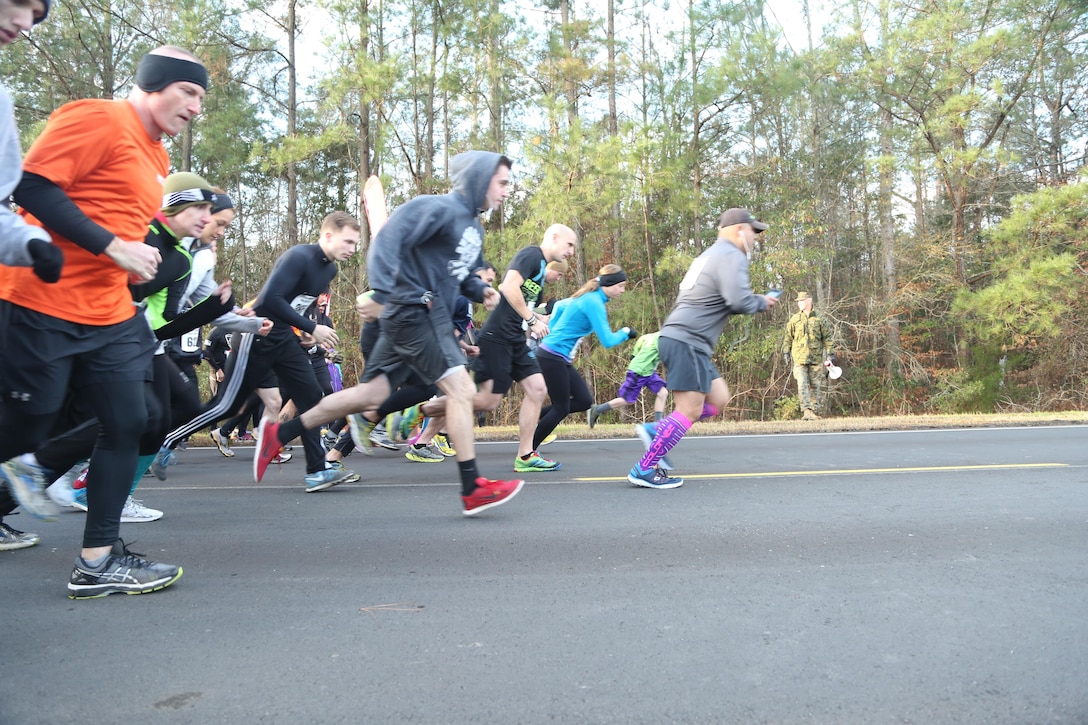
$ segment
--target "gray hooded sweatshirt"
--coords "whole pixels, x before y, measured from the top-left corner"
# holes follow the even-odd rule
[[[368,275],[375,301],[386,305],[385,316],[393,313],[398,306],[425,304],[449,314],[458,295],[462,294],[472,301],[482,302],[486,283],[472,273],[482,265],[483,228],[478,218],[486,202],[487,191],[500,162],[510,165],[510,161],[498,153],[482,151],[468,151],[454,157],[451,162],[452,189],[448,194],[418,196],[397,208],[372,242],[368,255]]]

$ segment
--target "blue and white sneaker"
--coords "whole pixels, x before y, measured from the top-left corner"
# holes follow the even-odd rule
[[[75,492],[73,485],[77,477],[87,468],[89,461],[84,459],[75,464],[52,484],[46,489],[46,493],[60,508],[74,508],[73,503]]]
[[[343,469],[328,468],[314,473],[306,474],[305,479],[305,488],[306,492],[318,492],[349,481],[354,475],[358,479],[357,475],[354,472]]]
[[[58,506],[44,493],[50,482],[45,469],[35,463],[25,460],[25,456],[18,456],[0,464],[0,476],[6,483],[12,495],[26,512],[43,521],[55,521],[59,511]]]
[[[176,452],[164,446],[158,452],[152,463],[150,468],[155,477],[164,481],[167,477],[167,466],[176,465]]]
[[[666,474],[660,466],[651,471],[644,471],[637,465],[632,468],[627,477],[629,482],[636,486],[659,489],[669,489],[679,487],[683,485],[683,479],[679,477],[671,477]]]
[[[642,423],[635,425],[635,432],[644,445],[644,449],[648,451],[657,434],[656,423]],[[667,455],[659,460],[659,466],[666,471],[670,471],[675,469]]]
[[[73,489],[73,498],[71,506],[74,508],[85,512],[88,511],[87,498],[87,492],[86,485],[82,487]]]

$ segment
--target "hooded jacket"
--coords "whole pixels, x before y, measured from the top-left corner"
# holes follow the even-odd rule
[[[368,275],[376,302],[386,305],[385,315],[391,314],[397,306],[425,304],[448,316],[459,293],[475,302],[482,302],[487,284],[472,272],[482,266],[483,228],[479,220],[491,181],[500,163],[512,163],[501,154],[484,151],[470,151],[455,156],[451,162],[452,189],[448,194],[419,196],[398,207],[374,239],[368,253]]]

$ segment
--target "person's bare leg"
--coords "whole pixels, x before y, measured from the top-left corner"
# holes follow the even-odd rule
[[[655,413],[663,414],[665,410],[669,391],[667,388],[662,388],[656,396],[655,400],[654,409]]]
[[[346,416],[377,408],[387,399],[391,392],[388,380],[383,374],[370,381],[323,397],[317,405],[303,413],[299,418],[306,429],[312,429]]]
[[[546,384],[542,374],[535,373],[518,382],[525,394],[519,412],[519,444],[518,457],[530,454],[533,450],[533,439],[547,391]]]
[[[475,386],[466,369],[460,366],[438,381],[437,385],[446,397],[445,415],[447,433],[456,451],[456,460],[464,462],[475,459],[475,452],[473,426]]]
[[[268,417],[273,420],[278,419],[282,406],[282,399],[278,388],[260,388],[256,391],[265,408],[264,417]]]
[[[447,428],[447,421],[444,413],[440,415],[430,416],[430,420],[422,433],[416,439],[415,445],[419,446],[423,446],[431,443],[436,435],[441,431]]]

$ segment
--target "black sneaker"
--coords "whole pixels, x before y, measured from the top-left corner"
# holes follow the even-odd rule
[[[114,593],[141,594],[160,590],[172,584],[180,578],[183,572],[181,567],[148,561],[139,554],[128,550],[123,541],[119,540],[114,543],[112,551],[100,567],[92,568],[81,557],[77,558],[68,586],[69,599],[85,599],[103,597]]]

